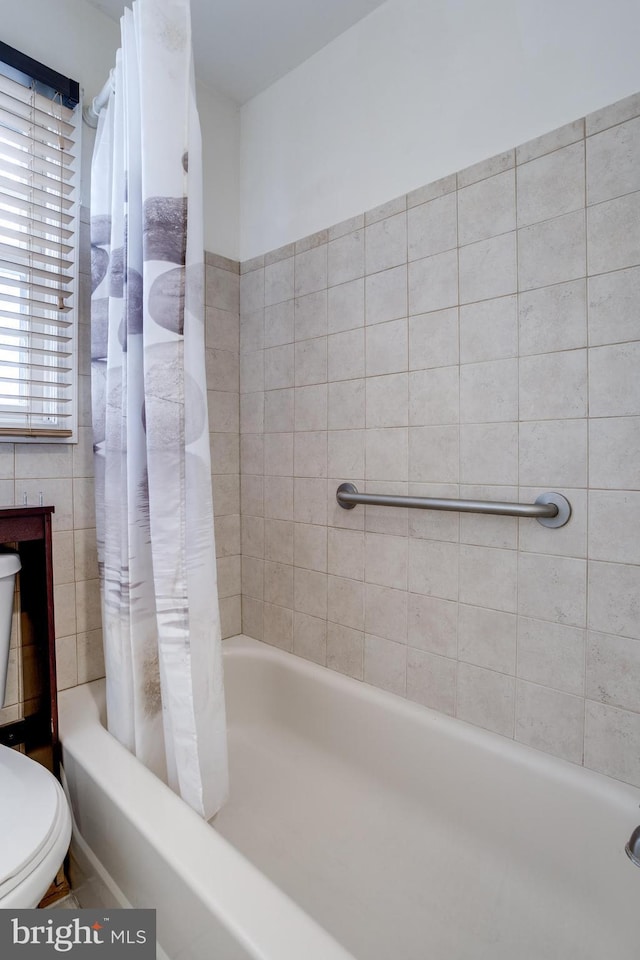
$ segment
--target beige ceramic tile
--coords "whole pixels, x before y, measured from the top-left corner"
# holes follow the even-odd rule
[[[327,529],[321,526],[296,523],[294,527],[294,560],[295,566],[322,572],[327,572]]]
[[[328,333],[335,333],[360,327],[364,325],[364,297],[365,283],[364,279],[357,279],[328,289]],[[370,281],[374,287],[376,282]]]
[[[265,561],[263,579],[264,600],[269,603],[292,609],[294,605],[294,567],[288,564]],[[243,557],[243,566],[247,559]]]
[[[347,233],[341,237],[331,241],[328,245],[328,285],[332,287],[364,276],[364,230],[356,230]]]
[[[376,222],[367,226],[365,230],[365,265],[367,274],[371,274],[397,266],[406,262],[407,258],[407,216],[404,211],[391,217]]]
[[[459,478],[459,428],[455,425],[435,425],[433,426],[413,427],[409,428],[409,475],[412,483],[457,483]]]
[[[455,543],[417,539],[412,538],[409,542],[409,588],[411,592],[446,600],[456,600],[458,596],[458,547]]]
[[[532,554],[520,554],[518,561],[518,611],[521,615],[529,618],[540,619],[581,627],[585,625],[586,617],[586,564],[585,560]]]
[[[517,182],[518,226],[524,226],[549,219],[584,208],[585,184],[585,149],[583,140],[518,166]]]
[[[443,713],[451,716],[455,715],[456,679],[457,665],[455,661],[423,651],[409,648],[407,652],[406,693],[407,698]]]
[[[618,197],[640,189],[640,166],[638,159],[640,152],[640,117],[636,117],[588,138],[586,143],[587,151],[587,203],[592,204]]]
[[[456,602],[433,597],[410,593],[408,603],[408,644],[412,647],[439,655],[455,659],[457,655],[458,606]]]
[[[460,482],[475,484],[516,484],[518,475],[518,423],[495,423],[493,424],[463,424],[460,429]]]
[[[458,663],[457,685],[457,715],[460,719],[511,738],[514,731],[515,707],[515,680],[511,677],[462,662]]]
[[[516,235],[514,231],[500,236],[476,242],[464,247],[459,250],[460,274],[460,303],[466,303],[509,295],[515,293],[517,287],[516,270]]]
[[[587,350],[572,350],[521,358],[519,368],[519,399],[521,420],[553,420],[581,418],[587,416]]]
[[[296,611],[294,615],[293,638],[293,652],[297,655],[326,667],[327,657],[327,624],[326,619],[321,619]]]
[[[573,349],[586,346],[587,336],[586,285],[584,280],[577,280],[520,293],[518,300],[519,326],[519,351],[521,356]]]
[[[522,228],[518,232],[518,284],[521,291],[576,279],[586,275],[586,257],[585,218],[583,209],[553,219]]]
[[[380,428],[385,427],[406,426],[408,422],[408,376],[405,372],[384,376],[369,376],[366,381],[366,423],[368,427]]]
[[[365,287],[365,321],[367,325],[375,324],[398,319],[407,315],[407,268],[405,264],[367,277]]]
[[[404,697],[406,690],[407,650],[405,644],[394,642],[388,639],[366,633],[365,637],[364,656],[364,680],[380,688]]]
[[[562,148],[584,138],[585,132],[585,126],[584,119],[579,119],[533,139],[521,145],[516,148],[516,160],[518,164],[523,164],[538,157]]]
[[[603,562],[589,561],[589,605],[588,624],[591,629],[602,632],[640,639],[640,611],[637,599],[640,592],[640,570],[637,566]]]
[[[327,335],[327,290],[322,290],[298,297],[295,301],[295,339],[300,340]]]
[[[328,394],[327,385],[323,383],[296,388],[294,402],[295,402],[294,423],[296,430],[325,430],[327,426],[327,398]]]
[[[362,679],[364,666],[364,634],[360,631],[353,630],[335,623],[328,622],[327,627],[327,666],[331,669],[357,679]]]
[[[327,245],[325,243],[295,256],[295,267],[294,294],[299,297],[327,287]]]
[[[514,358],[462,365],[460,369],[460,422],[483,422],[514,421],[518,415],[518,361]]]
[[[638,373],[640,358],[640,341],[637,342],[591,348],[589,352],[589,412],[592,417],[607,417],[630,416],[640,414],[640,380]]]
[[[517,297],[512,295],[463,305],[460,309],[460,362],[467,363],[494,360],[518,356]]]
[[[515,229],[516,221],[515,170],[509,170],[496,176],[481,180],[474,184],[459,190],[458,195],[458,220],[459,242],[460,246],[499,235]]]
[[[408,213],[407,219],[408,239],[408,260],[414,260],[432,256],[455,248],[457,244],[456,193],[451,193],[414,207]]]
[[[515,737],[518,741],[581,765],[583,757],[584,727],[584,702],[581,698],[534,684],[518,681],[517,686],[516,717]]]
[[[587,639],[586,674],[586,697],[590,700],[598,701],[638,712],[638,691],[640,687],[640,644],[638,640],[590,632]]]
[[[411,316],[445,309],[458,304],[458,252],[453,250],[411,262],[408,268],[408,309]]]
[[[603,273],[640,264],[640,191],[626,196],[604,202],[588,208],[587,213],[588,270],[590,275]]]
[[[407,591],[394,589],[369,583],[364,585],[365,615],[365,633],[369,634],[378,631],[375,635],[406,644],[407,634]],[[366,656],[365,658],[365,674],[366,672]]]
[[[585,744],[584,763],[586,767],[640,787],[640,714],[631,712],[603,704],[587,701],[585,720]]]
[[[458,630],[459,634],[458,653],[459,659],[475,665],[510,675],[515,675],[517,619],[514,614],[479,607],[460,604]]]
[[[636,267],[590,278],[588,282],[589,304],[589,344],[594,346],[639,339],[639,327],[637,311],[637,305],[640,300],[640,268]]]
[[[376,376],[404,371],[408,370],[408,324],[406,318],[385,323],[381,323],[367,328],[365,353],[366,359],[366,370],[367,376]]]
[[[366,582],[403,590],[407,590],[408,538],[366,533],[365,538],[365,578]]]
[[[629,564],[640,564],[640,492],[623,491],[590,490],[589,495],[589,537],[588,550],[590,559]]]
[[[517,659],[517,674],[523,679],[567,692],[579,696],[584,695],[585,657],[585,630],[560,624],[539,620],[520,617],[518,624]]]
[[[620,418],[592,419],[589,424],[589,474],[591,486],[608,489],[640,489],[640,417],[622,417]]]
[[[451,308],[446,310],[409,317],[409,369],[424,369],[457,364],[459,356],[458,309]]]

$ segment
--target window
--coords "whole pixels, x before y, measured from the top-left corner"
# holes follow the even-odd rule
[[[0,440],[33,439],[74,441],[76,425],[76,315],[78,168],[76,162],[80,129],[79,86],[0,42]]]

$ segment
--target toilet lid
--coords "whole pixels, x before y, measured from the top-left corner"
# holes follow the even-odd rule
[[[0,887],[6,881],[20,873],[30,863],[39,859],[39,854],[47,844],[58,818],[59,802],[59,793],[57,781],[45,767],[16,751],[0,745]]]

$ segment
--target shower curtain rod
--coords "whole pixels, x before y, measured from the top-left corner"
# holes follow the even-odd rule
[[[86,124],[93,128],[97,128],[99,114],[107,103],[111,92],[115,90],[114,72],[112,68],[109,74],[108,78],[102,89],[98,95],[94,97],[90,105],[83,106],[83,119]]]

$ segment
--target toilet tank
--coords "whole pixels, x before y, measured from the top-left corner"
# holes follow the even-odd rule
[[[15,577],[21,567],[20,558],[16,552],[0,552],[0,707],[4,706],[11,634],[11,624],[12,620]]]

